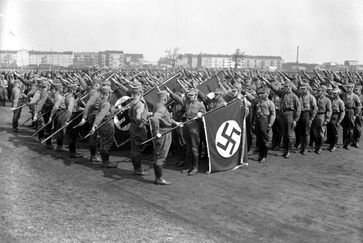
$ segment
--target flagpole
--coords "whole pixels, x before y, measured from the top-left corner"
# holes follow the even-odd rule
[[[79,116],[83,114],[81,113],[80,113],[75,117],[69,122],[68,121],[68,125],[66,124],[60,128],[55,132],[49,136],[44,140],[41,142],[42,144],[58,133],[60,131],[66,127],[79,117]]]

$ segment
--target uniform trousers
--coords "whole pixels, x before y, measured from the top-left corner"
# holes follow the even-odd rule
[[[268,146],[267,146],[269,139],[268,119],[268,116],[260,115],[261,116],[257,116],[255,125],[256,133],[256,139],[258,142],[257,147],[258,145],[259,155],[259,160],[267,157],[268,150]]]

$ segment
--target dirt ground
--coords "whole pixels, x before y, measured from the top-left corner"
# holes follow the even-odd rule
[[[128,156],[129,151],[118,151],[112,152],[111,160],[120,162],[117,169],[103,169],[98,165],[92,165],[87,162],[88,153],[86,144],[80,144],[84,159],[70,159],[67,154],[45,149],[32,135],[33,130],[23,127],[18,134],[12,133],[11,124],[12,113],[9,106],[0,108],[0,242],[179,242],[363,242],[363,150],[354,148],[348,151],[341,148],[336,152],[332,153],[325,149],[320,155],[310,153],[304,156],[294,152],[289,160],[280,157],[281,151],[270,151],[267,164],[256,163],[257,154],[249,156],[249,165],[232,171],[209,174],[201,173],[192,177],[181,173],[173,164],[173,158],[169,159],[163,175],[173,183],[169,186],[157,186],[153,184],[154,177],[151,163],[144,163],[143,167],[149,170],[150,175],[141,178],[132,176],[132,166]],[[30,116],[26,108],[22,113],[21,122]]]

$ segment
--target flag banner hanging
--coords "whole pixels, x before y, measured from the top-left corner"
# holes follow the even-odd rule
[[[230,170],[241,164],[243,161],[245,150],[245,129],[244,127],[245,111],[242,100],[237,100],[232,102],[226,106],[219,108],[204,115],[203,120],[207,144],[207,148],[209,160],[209,173],[220,171]]]
[[[178,90],[182,90],[178,82],[177,83],[177,78],[180,74],[180,72],[179,72],[174,75],[166,80],[162,84],[158,85],[158,87],[160,90],[164,90],[165,89],[164,87],[166,86],[171,90],[174,92]],[[150,109],[154,106],[155,106],[158,101],[158,97],[157,92],[158,94],[158,89],[155,87],[145,93],[144,98],[150,107]]]
[[[201,84],[197,86],[197,89],[204,93],[206,95],[210,93],[215,91],[218,87],[219,89],[218,78],[223,78],[223,73],[221,70],[218,74],[214,75],[210,78]]]

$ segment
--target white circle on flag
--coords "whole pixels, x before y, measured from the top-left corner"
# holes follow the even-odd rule
[[[222,157],[227,158],[232,157],[238,150],[240,145],[242,133],[241,134],[241,129],[238,123],[234,120],[229,120],[224,122],[223,122],[218,129],[216,134],[215,141],[215,145],[218,152]]]

